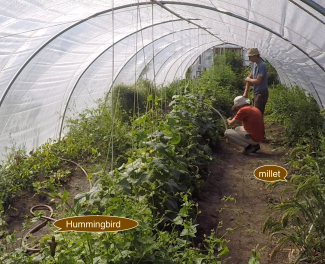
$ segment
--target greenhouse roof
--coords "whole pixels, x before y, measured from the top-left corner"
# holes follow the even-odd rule
[[[202,52],[216,45],[227,44],[237,45],[244,48],[256,47],[261,51],[261,56],[269,61],[277,71],[281,82],[287,85],[297,85],[313,95],[321,108],[325,104],[325,57],[323,52],[325,43],[325,1],[291,0],[248,0],[155,1],[103,0],[1,0],[0,11],[0,39],[1,43],[0,80],[0,152],[12,142],[30,149],[38,146],[50,138],[59,138],[67,117],[71,117],[74,111],[94,106],[96,100],[109,91],[113,85],[120,83],[133,84],[146,68],[146,77],[160,86],[184,77],[186,71]]]

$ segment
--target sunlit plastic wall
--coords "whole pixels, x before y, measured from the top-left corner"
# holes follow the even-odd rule
[[[58,138],[64,127],[65,120],[83,109],[95,106],[97,100],[118,83],[133,84],[140,76],[149,79],[160,85],[166,85],[176,79],[183,78],[188,67],[192,65],[200,54],[212,47],[224,43],[234,44],[245,48],[257,47],[261,53],[276,69],[282,83],[289,85],[298,85],[312,94],[322,108],[325,100],[324,77],[325,59],[324,55],[325,19],[322,11],[323,1],[296,1],[280,0],[274,1],[264,0],[254,1],[242,0],[160,1],[54,0],[0,0],[0,7],[0,154],[5,153],[5,147],[14,144],[29,150],[42,144],[49,138]]]

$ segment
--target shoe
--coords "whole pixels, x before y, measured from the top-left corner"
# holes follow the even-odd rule
[[[247,154],[252,153],[253,150],[254,152],[254,146],[249,144],[246,148],[245,146],[245,148],[241,153],[245,155],[249,155]]]
[[[256,144],[258,145],[253,145],[253,149],[254,148],[252,152],[252,153],[256,153],[260,148],[260,144]]]

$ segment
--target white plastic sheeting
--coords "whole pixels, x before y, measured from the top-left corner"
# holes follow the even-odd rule
[[[29,150],[40,145],[50,138],[57,138],[64,126],[64,120],[75,112],[95,105],[95,101],[109,91],[113,85],[120,83],[132,84],[142,75],[160,85],[166,85],[176,79],[183,78],[188,67],[206,50],[216,45],[228,43],[240,46],[244,48],[257,47],[261,53],[276,69],[282,82],[288,85],[298,85],[313,95],[322,108],[325,103],[325,56],[324,52],[325,38],[325,1],[291,0],[199,0],[167,1],[111,0],[0,0],[0,154],[4,153],[5,147],[14,144]]]

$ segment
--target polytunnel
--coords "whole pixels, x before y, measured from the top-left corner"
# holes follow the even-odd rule
[[[165,85],[176,79],[183,78],[189,66],[194,63],[198,56],[210,48],[225,43],[239,46],[244,48],[257,47],[260,51],[262,56],[274,66],[282,83],[291,86],[298,86],[311,93],[322,109],[325,99],[324,85],[325,75],[324,39],[325,23],[325,2],[320,0],[279,0],[275,1],[263,0],[200,0],[169,1],[103,0],[18,0],[13,1],[1,0],[0,11],[1,31],[0,92],[0,150],[3,154],[6,147],[13,143],[28,150],[43,144],[49,138],[59,138],[67,118],[72,115],[72,107],[78,111],[95,105],[95,101],[111,90],[113,86],[120,83],[131,84],[135,82],[146,68],[146,78],[153,81],[158,85]]]

